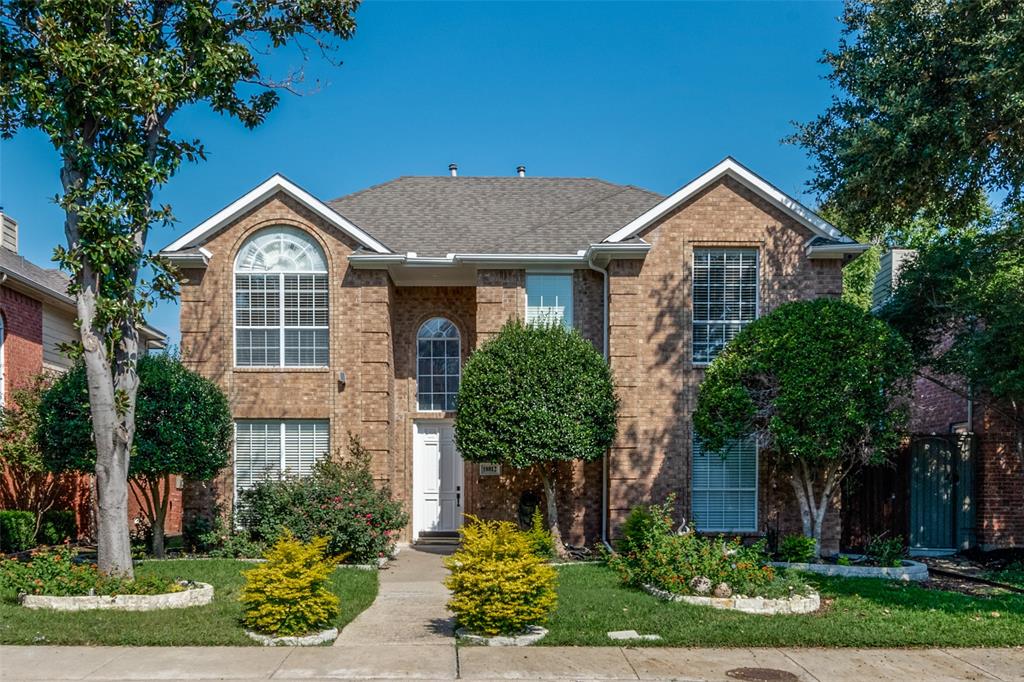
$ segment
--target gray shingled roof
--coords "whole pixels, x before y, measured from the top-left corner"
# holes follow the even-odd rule
[[[511,254],[574,253],[602,240],[661,200],[662,195],[632,186],[615,184],[591,178],[447,177],[410,177],[406,176],[327,202],[330,207],[397,253],[414,252],[422,256],[441,256],[451,253],[506,253]]]
[[[5,248],[0,248],[0,270],[20,279],[27,280],[28,283],[43,289],[55,295],[67,297],[67,288],[69,280],[67,276],[59,270],[42,268],[21,256]]]
[[[70,280],[66,274],[58,269],[50,269],[41,267],[21,256],[5,248],[0,248],[0,271],[34,289],[72,304],[73,302],[66,291]],[[147,324],[142,330],[143,335],[158,342],[161,346],[166,343],[166,334],[160,330]]]

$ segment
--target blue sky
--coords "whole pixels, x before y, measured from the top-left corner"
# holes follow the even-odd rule
[[[529,175],[591,176],[668,193],[730,154],[784,190],[813,203],[803,187],[810,174],[802,150],[779,143],[795,120],[807,120],[827,106],[831,93],[818,60],[823,49],[835,47],[839,34],[839,2],[633,3],[366,2],[357,13],[358,33],[340,52],[340,68],[314,57],[306,66],[306,88],[321,85],[302,98],[284,94],[279,108],[255,132],[200,107],[180,113],[172,122],[172,132],[204,139],[209,161],[185,167],[157,197],[173,206],[179,224],[152,233],[151,247],[163,246],[275,172],[281,172],[322,199],[329,199],[403,174],[442,175],[450,162],[458,163],[462,175],[511,175],[521,162]],[[51,202],[59,190],[57,155],[42,135],[30,130],[0,144],[0,204],[21,226],[22,255],[48,265],[54,245],[63,242],[63,215]],[[177,305],[164,303],[150,316],[151,322],[178,340]],[[302,60],[290,51],[266,60],[270,73],[282,75]]]

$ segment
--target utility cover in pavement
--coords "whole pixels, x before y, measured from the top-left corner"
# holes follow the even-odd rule
[[[798,677],[792,673],[784,670],[765,668],[744,667],[728,670],[725,674],[730,678],[752,682],[785,682],[798,680]]]

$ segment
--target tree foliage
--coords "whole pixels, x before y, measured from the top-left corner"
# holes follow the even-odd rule
[[[892,328],[853,304],[831,299],[787,303],[743,329],[712,362],[700,387],[693,426],[707,449],[727,455],[730,440],[755,435],[761,447],[778,455],[789,470],[801,509],[805,533],[820,542],[821,522],[839,482],[857,465],[883,462],[899,445],[907,417],[907,402],[914,364],[909,346]]]
[[[496,336],[470,356],[463,371],[455,421],[455,437],[461,455],[469,461],[498,462],[517,468],[536,467],[544,478],[548,507],[548,522],[560,551],[553,483],[557,463],[577,460],[590,461],[601,457],[610,445],[616,433],[617,401],[608,364],[596,349],[576,331],[557,325],[528,325],[513,319]]]
[[[941,240],[921,250],[901,271],[897,290],[881,313],[909,342],[920,365],[934,374],[954,377],[971,386],[978,395],[995,400],[1002,411],[1024,431],[1024,218],[1016,215],[997,229]]]
[[[202,103],[251,127],[261,123],[278,102],[277,88],[293,89],[300,73],[277,80],[263,71],[261,55],[290,44],[326,52],[353,34],[357,0],[304,0],[293,2],[266,0],[153,0],[132,3],[121,0],[3,0],[0,4],[0,134],[8,138],[22,128],[36,128],[48,137],[58,154],[62,191],[55,199],[65,213],[66,247],[57,249],[57,259],[73,278],[68,292],[76,297],[81,352],[85,361],[97,453],[96,480],[100,502],[97,533],[98,561],[101,572],[130,576],[132,567],[126,523],[128,460],[133,447],[141,316],[155,301],[175,296],[177,276],[167,262],[147,248],[150,227],[173,220],[169,205],[154,205],[154,192],[175,174],[182,162],[204,158],[202,140],[172,133],[171,120],[179,110]]]
[[[930,213],[953,225],[964,225],[975,219],[987,193],[1005,192],[1007,206],[1019,201],[1024,180],[1024,18],[1024,2],[1006,0],[847,0],[843,14],[844,30],[838,49],[826,52],[822,61],[832,70],[828,78],[839,92],[828,109],[814,121],[801,125],[790,140],[810,151],[817,175],[811,186],[855,218],[861,230],[877,230],[888,224],[903,224]]]
[[[215,383],[184,367],[176,358],[166,355],[154,355],[141,358],[138,363],[140,384],[137,403],[138,426],[128,473],[143,497],[142,506],[154,530],[154,553],[162,554],[163,524],[171,487],[170,476],[178,475],[197,480],[210,480],[228,463],[233,424],[227,399]],[[95,467],[97,454],[93,439],[85,367],[78,364],[55,381],[43,397],[40,412],[40,443],[45,464],[52,471],[90,472]]]
[[[33,538],[38,535],[44,514],[60,502],[73,482],[71,476],[50,473],[45,464],[38,440],[41,398],[50,383],[50,377],[38,374],[28,384],[12,390],[9,401],[0,409],[0,476],[0,504],[4,509],[27,510],[34,514]]]

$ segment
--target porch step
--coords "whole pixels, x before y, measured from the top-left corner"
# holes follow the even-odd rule
[[[460,540],[458,532],[424,531],[419,534],[415,544],[418,545],[444,545],[451,546],[458,545]]]

